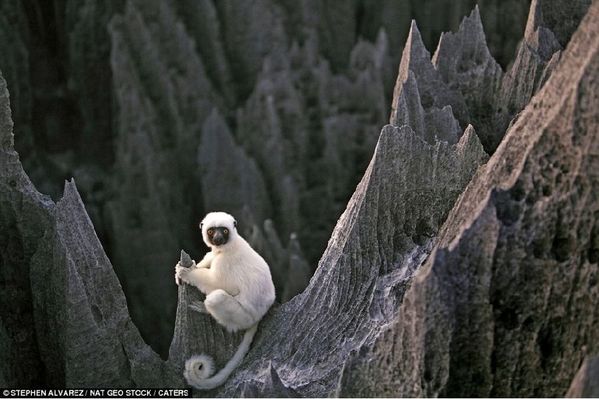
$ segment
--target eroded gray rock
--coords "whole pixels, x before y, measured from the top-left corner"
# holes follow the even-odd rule
[[[424,122],[408,123],[408,121],[420,118],[417,113],[406,118],[405,112],[400,112],[403,108],[401,104],[405,101],[409,103],[418,101],[418,105],[427,111],[434,108],[441,109],[447,105],[451,106],[453,113],[463,126],[467,125],[470,119],[464,99],[460,92],[449,87],[443,80],[441,75],[431,62],[430,54],[424,45],[415,21],[413,21],[407,41],[404,48],[394,91],[390,124],[397,126],[401,126],[406,123],[413,127],[418,134],[424,137],[438,137],[443,140],[447,140],[449,136],[456,132],[428,132]],[[408,108],[412,111],[414,106]],[[418,94],[414,93],[417,89]]]
[[[281,1],[262,0],[245,4],[218,4],[210,0],[174,2],[127,0],[67,0],[48,6],[45,0],[34,0],[27,6],[7,1],[1,6],[0,46],[3,55],[0,65],[9,78],[15,120],[20,127],[17,146],[30,176],[41,192],[60,198],[64,179],[74,176],[99,236],[110,254],[129,300],[132,316],[151,345],[166,357],[174,316],[176,294],[169,274],[181,246],[197,258],[205,251],[196,228],[208,202],[214,206],[214,197],[204,196],[200,177],[212,173],[198,170],[197,153],[208,151],[200,146],[202,127],[214,108],[218,110],[235,145],[258,167],[240,176],[244,182],[265,181],[268,197],[264,203],[261,184],[243,190],[261,209],[251,209],[260,228],[266,219],[272,220],[284,248],[290,246],[289,238],[294,232],[305,256],[301,263],[313,270],[337,219],[366,168],[389,108],[389,97],[411,16],[421,22],[423,39],[430,47],[442,27],[455,25],[470,6],[467,1],[440,1],[441,7],[421,6],[414,1],[400,2],[386,1],[375,7],[363,0],[346,4],[322,4],[315,0]],[[454,142],[466,126],[457,127],[446,107],[427,110],[423,130],[428,130],[427,141],[437,137]],[[520,37],[520,32],[495,29],[497,43]],[[493,15],[494,4],[506,3],[493,0],[481,9],[483,17]],[[513,18],[523,15],[522,6],[513,3]],[[228,205],[238,210],[244,205],[232,197]]]
[[[98,239],[75,186],[74,182],[66,182],[64,196],[53,209],[53,220],[31,260],[30,276],[34,309],[35,329],[48,384],[57,387],[107,386],[122,387],[155,385],[165,387],[181,383],[181,376],[165,366],[162,360],[144,342],[130,319],[125,298],[115,273]]]
[[[261,323],[252,349],[238,371],[220,388],[205,395],[302,396],[430,394],[563,395],[583,357],[580,345],[587,344],[588,353],[596,353],[597,253],[596,142],[597,50],[597,9],[595,5],[562,60],[554,59],[555,76],[517,121],[489,164],[462,195],[463,190],[487,156],[471,125],[462,134],[448,104],[431,107],[421,101],[423,127],[455,132],[455,145],[407,126],[384,126],[372,161],[336,227],[309,287],[284,305],[273,308]],[[215,357],[219,369],[236,349],[240,336],[228,334],[208,316],[192,311],[187,304],[202,297],[196,288],[179,286],[177,319],[168,362],[163,362],[142,340],[128,315],[120,286],[95,234],[73,182],[66,185],[63,199],[56,204],[37,192],[24,173],[14,151],[6,90],[0,94],[0,216],[2,255],[3,303],[17,296],[22,307],[3,307],[0,319],[0,383],[9,385],[36,384],[148,386],[184,386],[180,371],[183,361],[192,353],[205,352]],[[129,3],[124,15],[111,24],[118,87],[117,100],[126,114],[121,123],[119,166],[132,172],[118,186],[125,194],[111,210],[131,251],[123,260],[136,265],[129,274],[137,278],[151,263],[130,254],[144,251],[135,240],[157,248],[155,263],[173,288],[173,268],[179,248],[189,248],[171,237],[189,215],[182,212],[171,221],[160,212],[166,207],[179,205],[177,195],[190,195],[184,184],[169,191],[187,162],[197,162],[198,136],[190,134],[205,120],[188,110],[198,108],[207,119],[215,106],[195,99],[192,88],[202,84],[201,69],[186,69],[182,54],[192,54],[193,43],[186,35],[168,5]],[[273,56],[241,115],[256,111],[255,127],[267,127],[265,138],[276,137],[273,148],[309,150],[306,120],[295,120],[307,101],[319,101],[326,116],[327,152],[307,168],[295,168],[284,158],[279,198],[292,199],[327,164],[345,165],[355,161],[348,147],[339,146],[346,132],[354,144],[373,139],[367,132],[375,114],[346,98],[363,92],[368,99],[378,98],[366,82],[381,82],[380,61],[385,45],[381,38],[381,47],[357,46],[351,63],[357,84],[331,72],[309,40],[295,47],[294,64]],[[285,246],[271,222],[257,231],[285,266],[280,275],[306,274],[298,243],[293,237]],[[335,178],[352,178],[338,169],[303,197],[304,205],[318,198],[337,201]],[[262,169],[268,159],[245,139],[243,128],[231,135],[226,148],[240,149]],[[318,83],[306,91],[296,90],[287,81],[301,75]],[[415,93],[429,92],[421,76],[407,70]],[[156,40],[174,62],[162,62],[152,44]],[[247,75],[254,72],[252,48],[243,63]],[[151,62],[137,70],[135,61],[142,52]],[[170,95],[183,86],[190,89],[188,98]],[[161,150],[164,142],[177,143],[166,156]],[[160,117],[172,130],[152,123]],[[168,68],[183,68],[171,76]],[[168,45],[181,42],[182,50]]]
[[[475,125],[483,146],[487,149],[495,134],[494,128],[491,117],[496,94],[499,89],[503,72],[489,51],[478,7],[477,5],[470,15],[464,18],[460,25],[459,30],[455,33],[450,32],[442,34],[439,43],[432,60],[433,64],[449,87],[459,91],[466,104],[471,123]]]
[[[590,4],[589,0],[580,0],[565,4],[542,0],[533,0],[531,4],[527,23],[523,40],[518,47],[516,57],[510,69],[503,77],[495,106],[496,115],[494,117],[495,132],[486,146],[490,151],[496,148],[512,118],[526,106],[534,94],[538,92],[551,74],[558,62],[563,48]],[[568,12],[568,17],[564,17],[564,12]],[[559,40],[555,32],[559,32]]]
[[[566,397],[595,397],[599,396],[599,357],[595,356],[585,358],[572,383],[566,394]]]
[[[32,292],[29,282],[30,261],[46,229],[50,223],[53,204],[51,200],[37,192],[22,168],[18,155],[14,150],[13,124],[11,116],[8,92],[4,78],[0,74],[0,248],[0,279],[3,288],[0,292],[0,318],[3,350],[0,356],[3,361],[0,370],[3,379],[9,387],[21,384],[32,386],[44,383],[43,367],[39,354],[34,325]]]
[[[553,75],[512,126],[495,154],[467,187],[446,221],[432,254],[415,275],[393,322],[376,339],[374,345],[364,345],[355,355],[350,367],[346,367],[344,380],[349,384],[341,395],[457,396],[564,396],[586,352],[597,353],[598,258],[596,248],[597,212],[599,208],[597,119],[594,113],[599,96],[599,4],[594,4],[572,39]],[[387,364],[397,365],[391,368],[379,367]]]
[[[17,154],[13,148],[13,137],[6,84],[0,76],[0,171],[0,219],[2,248],[10,248],[2,253],[2,275],[3,282],[0,330],[3,363],[1,380],[9,387],[24,387],[45,385],[61,387],[104,386],[108,383],[117,386],[169,386],[182,384],[180,375],[167,367],[153,351],[144,343],[129,316],[124,295],[111,265],[103,250],[73,182],[66,184],[63,198],[56,205],[49,197],[41,195],[31,183],[22,168]]]
[[[435,234],[450,206],[486,155],[472,130],[463,135],[459,143],[452,146],[442,142],[432,146],[419,137],[408,127],[397,128],[389,125],[383,129],[373,160],[336,228],[311,283],[304,292],[276,310],[262,322],[253,349],[242,366],[218,394],[234,396],[251,389],[270,395],[277,395],[276,383],[271,385],[268,370],[273,367],[285,388],[304,396],[332,396],[338,389],[343,365],[349,353],[359,347],[361,342],[372,338],[371,334],[387,322],[394,312],[395,299],[400,297],[413,270],[425,258],[433,243]]]

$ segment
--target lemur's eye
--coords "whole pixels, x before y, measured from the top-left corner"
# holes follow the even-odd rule
[[[223,231],[224,234],[228,234],[229,232],[230,231],[226,228],[224,228]]]
[[[212,236],[214,233],[214,228],[210,228],[207,230],[207,234],[210,236]]]

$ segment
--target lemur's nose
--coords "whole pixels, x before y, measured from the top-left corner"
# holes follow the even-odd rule
[[[212,239],[213,244],[216,245],[221,245],[223,244],[225,240],[223,235],[220,231],[216,231],[213,236]]]

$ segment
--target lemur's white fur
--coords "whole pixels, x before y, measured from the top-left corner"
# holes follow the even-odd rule
[[[186,361],[184,375],[190,385],[198,389],[211,389],[221,385],[241,362],[249,349],[260,320],[274,302],[275,292],[269,267],[265,261],[237,232],[235,219],[229,214],[222,212],[213,212],[206,215],[201,225],[204,242],[212,249],[195,267],[186,268],[177,264],[175,268],[175,280],[179,285],[179,280],[193,285],[206,295],[204,303],[196,303],[192,306],[195,310],[207,312],[229,331],[246,330],[243,339],[236,352],[223,369],[211,376],[214,366],[213,359],[206,355],[196,355]],[[208,236],[208,228],[223,227],[229,229],[229,238],[225,244],[217,246],[212,244]]]

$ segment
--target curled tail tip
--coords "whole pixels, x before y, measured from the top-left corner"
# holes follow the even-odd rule
[[[242,361],[250,346],[257,328],[257,323],[245,331],[243,339],[232,358],[227,363],[224,368],[217,373],[213,375],[214,369],[214,360],[209,356],[204,354],[200,355],[195,355],[191,357],[186,361],[185,366],[184,376],[189,385],[197,389],[204,390],[212,389],[222,385],[229,376]]]
[[[184,376],[188,382],[192,385],[202,380],[208,379],[212,375],[214,371],[214,361],[210,356],[203,354],[200,355],[194,355],[186,361],[185,366]]]

